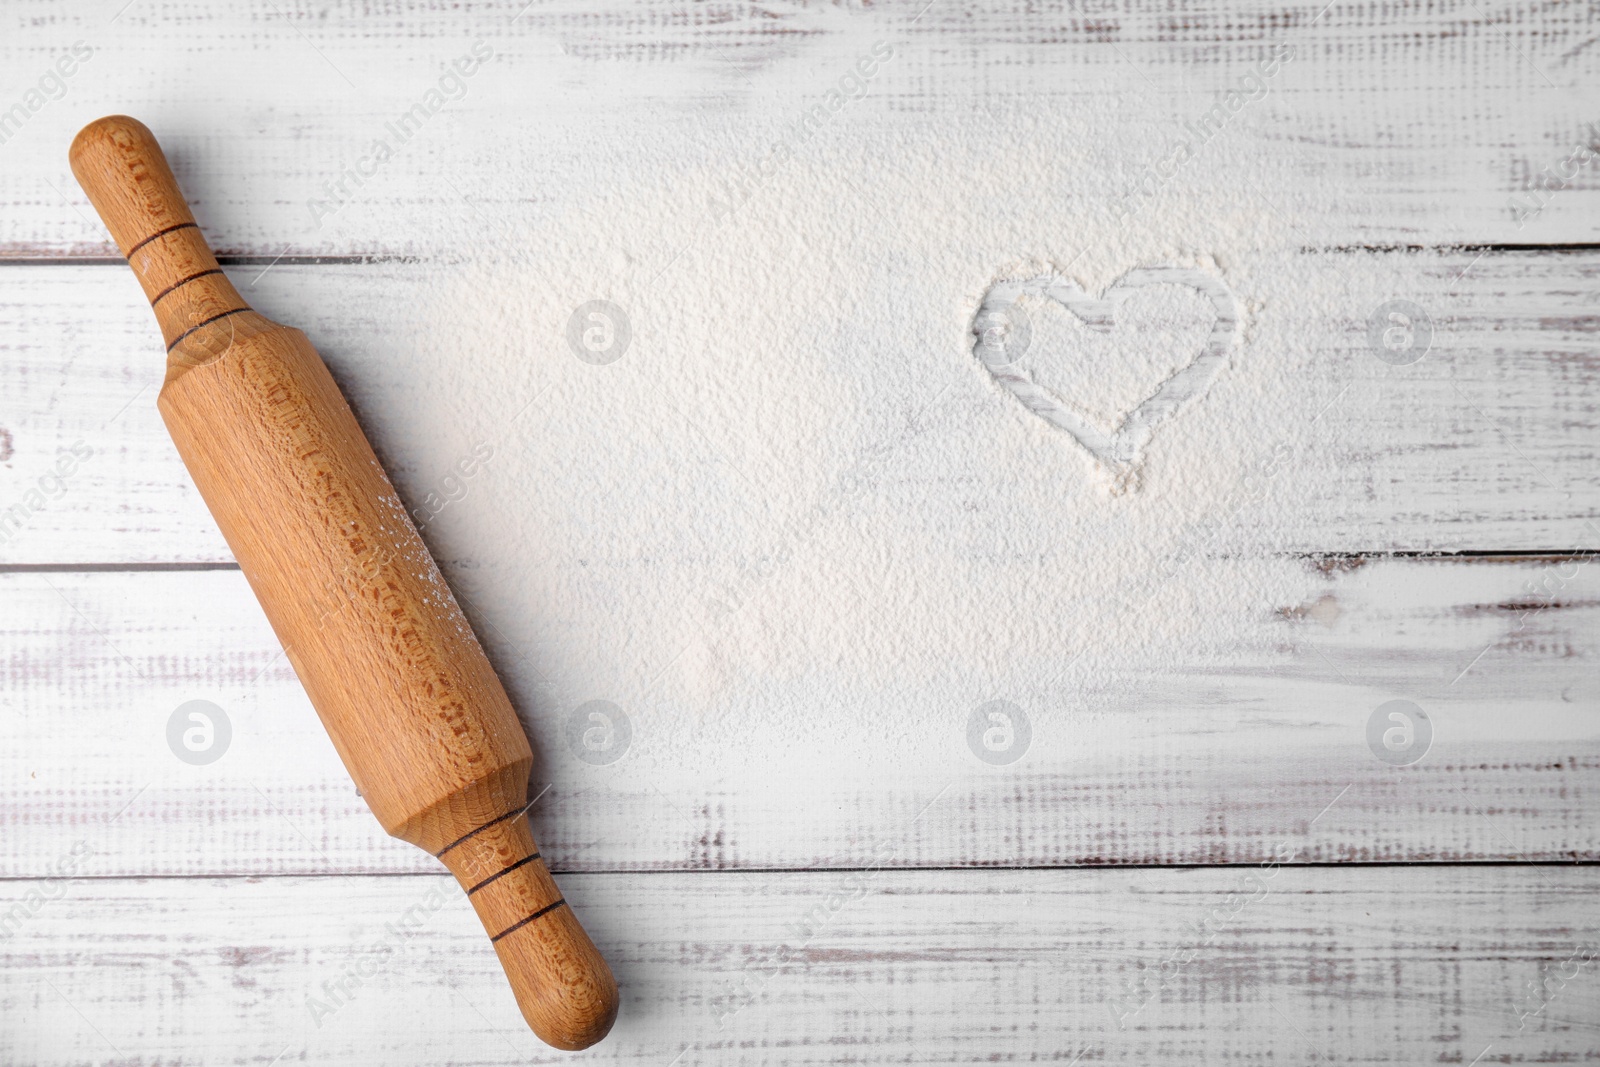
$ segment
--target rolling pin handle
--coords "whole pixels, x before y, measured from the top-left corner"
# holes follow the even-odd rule
[[[77,134],[68,153],[72,170],[140,282],[160,325],[169,353],[183,341],[207,342],[218,331],[229,337],[240,324],[233,319],[251,309],[224,274],[199,229],[158,142],[146,125],[128,116],[114,115],[95,120]]]
[[[609,1032],[618,1011],[618,992],[614,977],[559,890],[541,856],[522,807],[507,817],[492,819],[437,854],[461,884],[490,937],[525,1020],[542,1039],[556,1047],[574,1051],[591,1046]]]

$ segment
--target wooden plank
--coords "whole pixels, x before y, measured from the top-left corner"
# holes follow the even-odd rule
[[[1292,599],[1252,606],[1262,621],[1232,644],[1140,645],[1118,660],[1100,646],[1063,672],[1062,658],[1024,661],[994,680],[910,670],[884,694],[849,678],[753,689],[730,677],[741,710],[731,722],[716,711],[726,696],[692,670],[667,670],[650,694],[629,699],[606,657],[567,664],[547,654],[562,638],[517,646],[527,624],[487,609],[470,611],[518,705],[538,753],[534,829],[556,870],[583,871],[848,867],[868,862],[873,841],[892,833],[898,846],[891,865],[943,867],[1251,863],[1288,840],[1308,862],[1572,861],[1600,858],[1600,724],[1593,715],[1600,648],[1600,570],[1583,559],[1276,561],[1268,566]],[[421,872],[438,869],[429,856],[385,837],[358,798],[237,571],[0,574],[5,680],[0,734],[0,876],[39,877],[64,840],[94,840],[94,876]],[[980,762],[968,734],[971,713],[995,698],[1013,702],[1032,723],[1027,751],[1007,766]],[[232,726],[220,759],[198,767],[181,759],[167,730],[178,708],[195,699],[216,703]],[[571,719],[597,695],[616,701],[631,721],[631,740],[615,763],[591,764],[568,732]],[[1415,763],[1386,763],[1368,733],[1389,700],[1410,700],[1431,718],[1431,743]],[[1264,575],[1212,560],[1227,588],[1252,588]],[[1183,609],[1154,598],[1151,617]]]
[[[1600,485],[1600,377],[1590,372],[1598,254],[1342,256],[1344,265],[1305,272],[1210,396],[1171,425],[1150,449],[1148,488],[1189,484],[1188,497],[1163,493],[1173,540],[1152,550],[1171,555],[1196,542],[1221,552],[1552,549],[1600,545],[1593,515]],[[559,567],[588,552],[549,517],[593,508],[588,456],[620,446],[606,428],[625,418],[652,451],[640,457],[639,484],[699,485],[702,493],[650,494],[654,531],[697,528],[720,511],[762,509],[777,464],[827,499],[833,479],[876,449],[865,514],[899,514],[906,500],[946,500],[951,522],[969,521],[971,499],[1014,493],[1016,472],[981,460],[993,448],[1021,450],[1063,494],[1078,494],[1081,508],[1105,506],[1074,445],[1032,434],[1032,421],[952,338],[933,378],[916,369],[927,358],[912,335],[859,362],[845,409],[837,410],[802,457],[756,439],[675,362],[686,344],[670,331],[637,327],[640,359],[620,371],[660,383],[648,407],[620,407],[614,383],[565,351],[563,301],[583,294],[548,292],[531,306],[528,333],[490,340],[496,360],[438,362],[437,345],[473,345],[474,338],[443,338],[430,310],[442,299],[437,270],[423,264],[276,267],[260,279],[250,298],[309,332],[343,384],[404,498],[415,509],[477,441],[509,457],[489,466],[483,484],[424,533],[437,554],[476,568],[504,562],[500,523],[519,522]],[[7,528],[0,563],[226,562],[232,559],[177,459],[154,407],[163,367],[153,324],[128,271],[80,266],[6,268],[0,298],[0,381],[9,405],[0,420],[0,514],[45,482],[52,491]],[[1368,315],[1392,290],[1411,292],[1438,320],[1434,354],[1408,367],[1390,367],[1365,348]],[[773,533],[761,529],[744,550],[709,530],[697,545],[655,544],[648,553],[724,577]],[[763,386],[774,405],[815,403],[807,382],[772,369]],[[1190,450],[1221,448],[1233,459],[1199,482]],[[58,488],[50,476],[66,449],[92,452]],[[621,531],[634,505],[618,496],[596,520]],[[971,465],[953,468],[938,448],[971,437]],[[1268,295],[1293,266],[1264,262],[1255,277]],[[537,501],[512,479],[539,455]],[[904,433],[907,394],[927,409],[917,435]],[[733,358],[714,347],[691,359],[717,365]],[[870,300],[859,306],[864,331],[875,314]],[[1275,397],[1270,406],[1246,399],[1260,389]],[[786,470],[802,460],[820,471]]]
[[[615,1063],[918,1063],[1056,1061],[1118,1064],[1330,1061],[1359,1064],[1588,1062],[1600,1054],[1595,870],[1570,868],[1340,869],[1252,868],[1196,871],[898,872],[880,870],[777,875],[574,875],[563,886],[618,975],[624,998],[617,1028],[589,1057]],[[36,1064],[218,1062],[521,1064],[565,1062],[527,1033],[470,908],[444,877],[7,882],[6,901],[55,893],[0,942],[0,1058]]]
[[[170,146],[180,176],[222,251],[258,255],[445,251],[493,240],[497,227],[543,215],[580,215],[632,183],[680,182],[703,167],[717,173],[756,165],[777,129],[817,104],[876,38],[894,44],[899,57],[840,122],[829,145],[905,144],[998,131],[1000,144],[1037,144],[1041,123],[1096,153],[1091,179],[1061,193],[1084,211],[1108,211],[1197,119],[1279,45],[1295,47],[1294,57],[1262,98],[1240,111],[1175,185],[1176,203],[1204,203],[1253,189],[1292,211],[1313,242],[1593,241],[1600,236],[1596,166],[1571,162],[1597,119],[1582,92],[1596,73],[1591,6],[1452,0],[1416,10],[1383,4],[1240,2],[1221,10],[1197,1],[1129,0],[1089,11],[1074,3],[828,5],[696,4],[659,0],[598,9],[579,3],[480,5],[433,3],[376,18],[356,4],[238,9],[186,0],[64,11],[44,0],[9,5],[0,68],[12,72],[6,103],[25,107],[5,144],[8,164],[0,179],[0,248],[13,255],[86,254],[110,250],[65,167],[65,148],[76,128],[110,110],[146,118]],[[469,55],[476,41],[495,56],[404,142],[385,130],[439,82],[442,65]],[[394,159],[355,186],[344,176],[382,136],[398,145]],[[351,205],[328,219],[308,206],[342,180]],[[1514,200],[1543,184],[1537,215],[1520,226]],[[950,166],[943,182],[990,181],[987,169]],[[91,54],[63,80],[53,70],[75,45]],[[1092,116],[1116,122],[1114,138]]]

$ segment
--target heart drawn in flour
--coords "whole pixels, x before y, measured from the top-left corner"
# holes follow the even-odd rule
[[[1051,273],[1022,281],[1000,281],[987,290],[973,322],[974,353],[1000,385],[1018,399],[1027,409],[1072,436],[1099,461],[1115,471],[1135,468],[1155,430],[1207,393],[1239,341],[1240,316],[1236,299],[1218,277],[1198,269],[1172,265],[1131,269],[1095,299],[1072,281]],[[1210,302],[1216,314],[1207,340],[1199,351],[1121,419],[1115,430],[1109,433],[1012,364],[1028,350],[1031,330],[1027,316],[1017,305],[1025,296],[1055,301],[1091,329],[1103,333],[1114,329],[1118,308],[1141,287],[1176,284],[1193,290]]]

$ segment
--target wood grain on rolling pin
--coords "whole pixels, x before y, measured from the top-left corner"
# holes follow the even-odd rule
[[[158,402],[173,439],[353,778],[385,830],[440,857],[470,890],[502,871],[493,891],[472,896],[532,1029],[558,1048],[585,1048],[605,1035],[616,1015],[616,988],[610,972],[560,896],[523,820],[533,754],[504,690],[323,362],[302,332],[277,325],[249,309],[216,267],[150,132],[136,120],[114,116],[86,126],[72,145],[72,167],[139,277],[168,342],[168,374]]]

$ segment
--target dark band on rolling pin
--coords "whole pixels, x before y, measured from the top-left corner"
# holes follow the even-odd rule
[[[178,224],[161,229],[143,239],[130,248],[125,255],[126,259],[131,259],[132,255],[147,244],[162,236],[180,230],[190,228],[198,228],[197,222],[190,222]]]
[[[467,895],[470,896],[501,877],[533,861],[541,858],[537,851],[532,854],[511,864],[474,885],[467,890]]]
[[[170,285],[150,300],[152,308],[168,295],[177,289],[199,278],[223,273],[222,268],[213,268],[192,274]]]
[[[562,898],[520,920],[491,938],[492,943],[496,942],[542,916],[565,904],[565,900]]]
[[[434,854],[436,858],[441,858],[446,853],[457,847],[485,829],[515,817],[526,811],[527,807],[520,807],[486,822],[456,840]]]
[[[167,346],[167,351],[171,352],[174,347],[187,337],[202,328],[225,318],[252,310],[247,306],[230,310],[208,318],[187,329]]]

